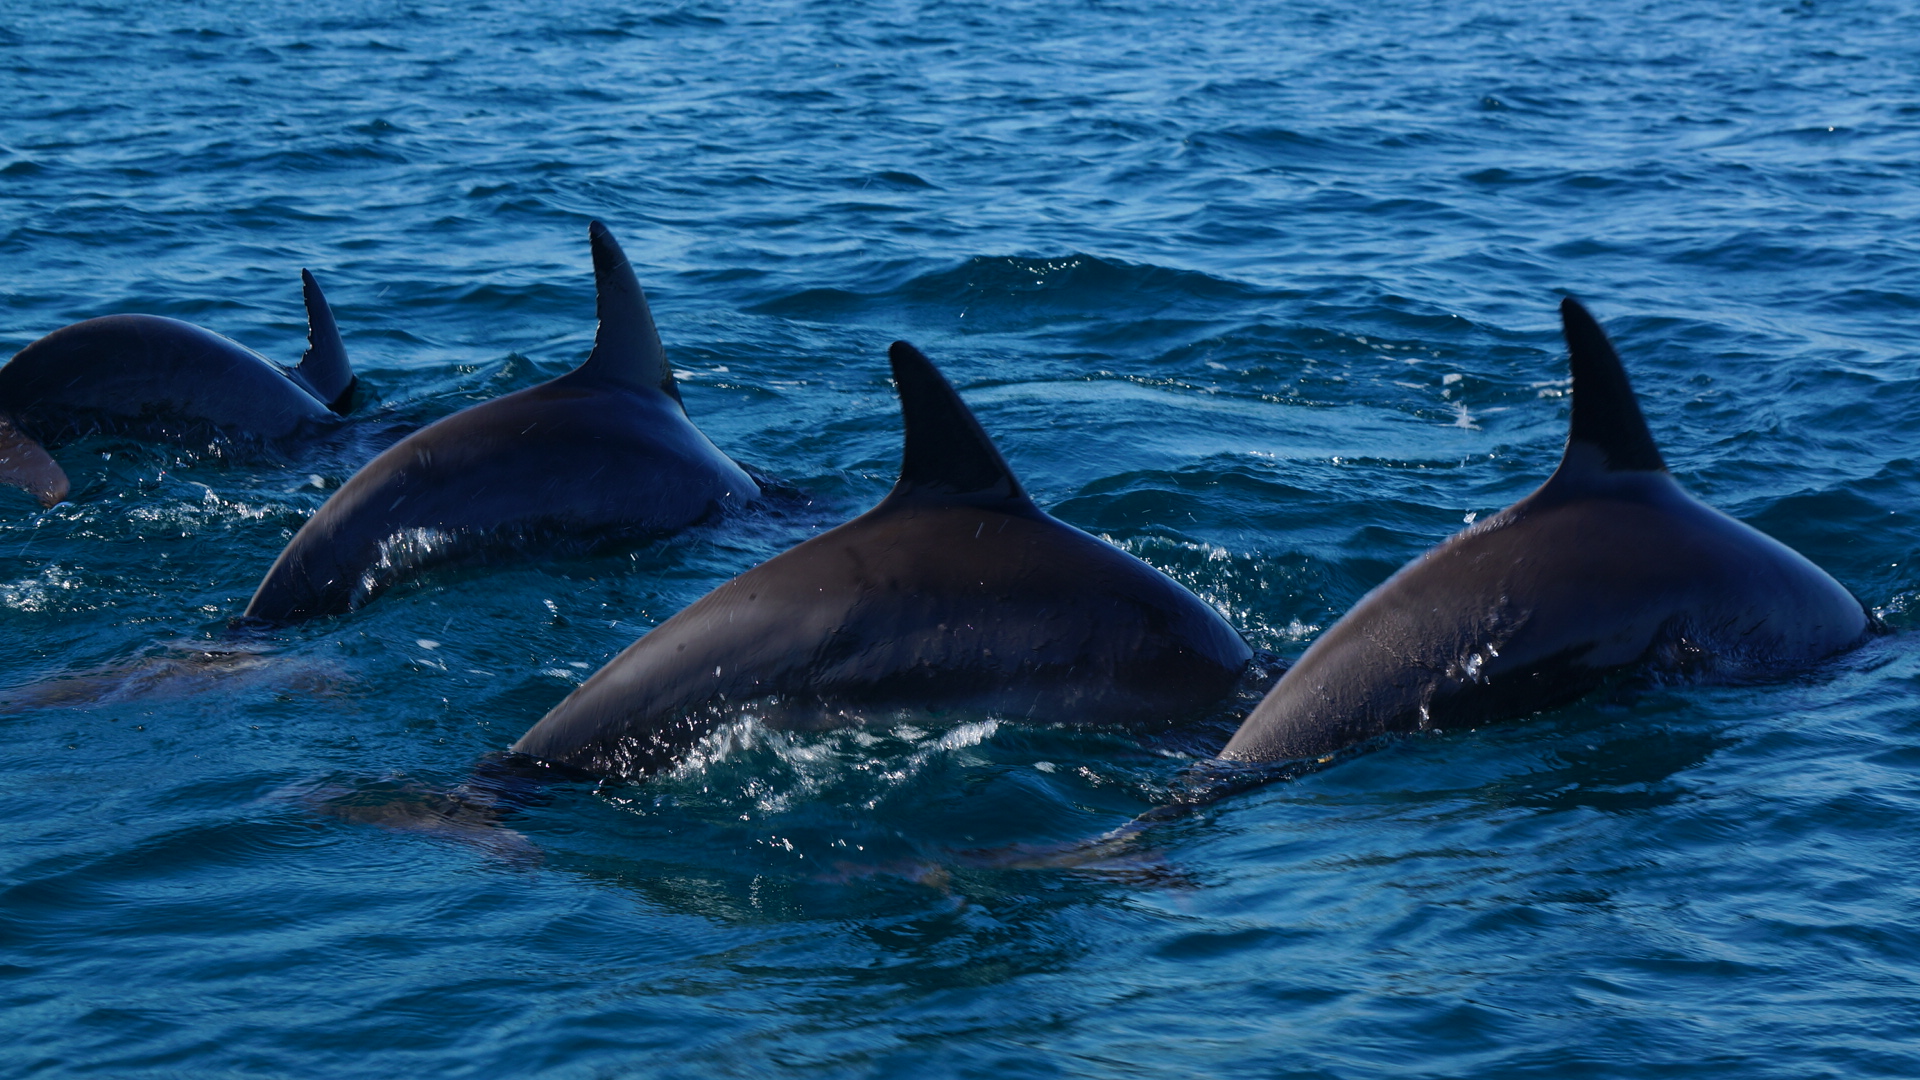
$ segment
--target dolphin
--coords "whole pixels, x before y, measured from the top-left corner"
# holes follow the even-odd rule
[[[356,608],[413,566],[454,557],[484,541],[599,539],[667,533],[694,524],[720,508],[737,507],[760,497],[758,485],[689,421],[643,292],[626,257],[609,230],[596,220],[589,228],[596,279],[598,327],[593,351],[579,367],[557,379],[462,410],[404,438],[357,471],[297,532],[263,579],[242,617],[272,623],[296,622]]]
[[[517,740],[512,751],[592,774],[636,775],[666,767],[717,723],[726,709],[745,702],[776,726],[813,728],[851,722],[847,707],[987,710],[1052,721],[1126,725],[1173,719],[1217,703],[1232,691],[1253,654],[1217,611],[1149,565],[1040,511],[1031,501],[971,412],[927,357],[906,342],[895,342],[889,354],[906,426],[903,462],[896,486],[876,508],[736,576],[655,628],[600,669]]]
[[[1382,736],[1497,721],[1568,703],[1596,687],[1608,674],[1635,666],[1740,679],[1812,663],[1855,646],[1878,627],[1878,620],[1837,581],[1791,548],[1689,496],[1668,472],[1616,353],[1600,327],[1576,300],[1560,304],[1572,373],[1572,416],[1564,456],[1548,481],[1518,503],[1464,530],[1404,566],[1319,637],[1250,714],[1220,754],[1229,761],[1266,762],[1320,757]]]
[[[0,368],[0,483],[24,488],[46,506],[58,504],[71,490],[67,476],[43,444],[103,430],[178,440],[202,436],[277,441],[333,423],[349,408],[355,381],[329,305],[310,271],[301,271],[309,328],[309,346],[297,368],[286,368],[225,337],[181,320],[131,313],[91,319],[61,328],[29,344]]]

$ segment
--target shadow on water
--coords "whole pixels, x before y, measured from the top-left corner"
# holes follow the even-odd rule
[[[1637,715],[1624,725],[1619,716],[1577,708],[1579,714],[1563,717],[1555,725],[1551,746],[1532,770],[1486,783],[1475,794],[1492,807],[1529,809],[1551,812],[1588,809],[1620,814],[1644,811],[1680,802],[1691,792],[1674,778],[1707,762],[1716,753],[1740,741],[1722,728],[1703,728],[1666,722],[1659,716]],[[1679,716],[1683,711],[1669,706],[1667,722]]]
[[[230,635],[222,640],[180,640],[157,643],[131,659],[98,665],[0,691],[0,716],[44,709],[81,708],[140,700],[175,700],[204,695],[267,688],[311,698],[333,697],[357,685],[360,680],[337,666],[303,658],[283,658],[272,644]]]

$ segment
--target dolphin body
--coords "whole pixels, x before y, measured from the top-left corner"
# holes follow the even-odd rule
[[[60,502],[71,490],[67,476],[42,444],[104,430],[177,440],[207,436],[277,441],[333,423],[349,408],[355,381],[330,308],[312,274],[302,271],[310,344],[298,367],[286,368],[225,337],[181,320],[141,314],[114,315],[71,324],[31,343],[0,368],[0,483],[23,488],[48,507]]]
[[[1048,721],[1117,724],[1163,721],[1204,709],[1230,693],[1252,653],[1217,611],[1147,564],[1042,512],[1030,500],[970,411],[926,356],[900,341],[889,353],[907,433],[897,486],[876,508],[741,574],[666,621],[614,658],[538,722],[511,749],[592,774],[634,776],[668,766],[720,720],[732,703],[746,703],[774,726],[816,728],[850,722],[845,707],[965,708],[1011,713]]]
[[[348,480],[293,537],[260,584],[243,617],[277,624],[350,611],[413,567],[455,556],[481,540],[600,539],[668,533],[698,522],[718,508],[741,505],[760,497],[758,485],[691,423],[684,409],[646,300],[626,256],[604,224],[590,225],[599,323],[593,352],[578,368],[551,381],[471,407],[419,430],[383,452]]]
[[[1796,551],[1687,495],[1667,471],[1618,358],[1602,330],[1582,306],[1569,297],[1561,306],[1572,371],[1572,418],[1565,454],[1553,475],[1532,494],[1416,558],[1367,595],[1308,649],[1243,723],[1220,755],[1228,760],[1263,762],[1319,757],[1381,736],[1502,720],[1567,703],[1591,690],[1609,673],[1636,665],[1738,677],[1815,662],[1859,644],[1879,623],[1843,586]]]

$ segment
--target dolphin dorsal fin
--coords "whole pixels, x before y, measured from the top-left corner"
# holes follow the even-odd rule
[[[355,379],[330,306],[313,275],[308,270],[302,269],[303,295],[309,323],[308,347],[296,369],[301,379],[328,408],[339,415],[349,410]]]
[[[680,396],[646,299],[629,261],[610,230],[597,219],[589,225],[596,284],[597,331],[593,351],[573,374],[586,379],[662,391],[679,403]]]
[[[0,415],[0,484],[22,488],[37,499],[43,507],[50,508],[64,500],[70,492],[70,481],[64,471],[39,443],[14,426],[6,417]]]
[[[1665,463],[1649,431],[1620,360],[1601,327],[1578,301],[1566,296],[1561,304],[1564,332],[1568,344],[1572,382],[1572,416],[1563,466],[1579,446],[1597,448],[1607,471],[1666,471]]]
[[[1028,496],[970,410],[930,360],[913,345],[898,340],[889,348],[892,371],[901,403],[905,429],[904,451],[900,476],[886,502],[944,502],[1002,506],[1007,509],[1034,511]]]

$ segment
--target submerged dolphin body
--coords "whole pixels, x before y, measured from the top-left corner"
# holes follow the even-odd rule
[[[68,477],[41,444],[106,429],[167,438],[213,436],[275,441],[335,422],[350,404],[354,378],[331,311],[313,275],[301,271],[309,323],[309,346],[297,368],[285,368],[229,339],[192,324],[165,317],[135,314],[108,316],[69,325],[31,343],[0,368],[0,483],[22,487],[49,507],[67,496]]]
[[[1572,370],[1572,418],[1565,454],[1553,476],[1526,498],[1426,552],[1372,591],[1312,645],[1255,709],[1221,753],[1228,760],[1266,762],[1322,756],[1376,737],[1510,718],[1571,701],[1592,689],[1611,671],[1642,664],[1736,676],[1814,662],[1857,645],[1878,624],[1857,599],[1825,572],[1787,546],[1691,497],[1668,474],[1613,347],[1585,309],[1569,297],[1561,305]]]
[[[776,725],[816,727],[843,721],[841,707],[978,708],[1054,721],[1117,724],[1169,719],[1204,709],[1230,693],[1252,653],[1219,613],[1151,566],[1042,512],[1032,503],[970,411],[926,357],[902,341],[890,351],[906,429],[902,470],[895,488],[877,507],[734,578],[663,623],[609,662],[526,733],[512,750],[599,775],[637,775],[669,765],[717,722],[729,703],[747,703]]]
[[[474,541],[567,538],[594,540],[665,533],[691,525],[717,509],[753,501],[761,492],[752,478],[716,448],[687,417],[645,298],[623,251],[604,225],[590,225],[599,323],[593,352],[577,369],[548,382],[474,406],[417,431],[379,455],[348,480],[292,538],[257,589],[244,616],[281,624],[349,611],[413,566],[449,557]]]

